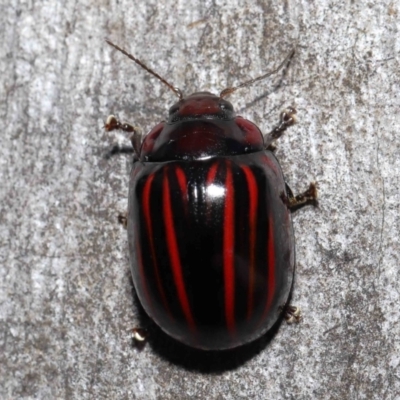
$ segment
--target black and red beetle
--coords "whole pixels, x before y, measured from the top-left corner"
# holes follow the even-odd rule
[[[113,116],[108,117],[106,130],[120,129],[132,133],[132,148],[114,147],[110,153],[133,152],[134,164],[130,175],[127,226],[133,280],[138,297],[148,315],[170,336],[191,347],[208,350],[219,350],[233,348],[255,340],[269,330],[284,313],[289,313],[291,319],[300,318],[299,310],[288,305],[293,283],[295,264],[295,250],[290,210],[316,201],[316,186],[312,183],[302,195],[294,196],[286,184],[279,164],[272,151],[272,144],[294,121],[295,110],[290,108],[281,114],[280,123],[265,137],[254,123],[235,115],[232,104],[224,99],[228,94],[268,76],[282,68],[292,56],[293,51],[276,70],[233,88],[226,89],[218,96],[205,92],[198,92],[184,98],[181,92],[134,57],[107,40],[110,45],[129,57],[163,82],[179,96],[179,101],[170,108],[168,120],[157,125],[142,139],[130,124],[122,124]]]

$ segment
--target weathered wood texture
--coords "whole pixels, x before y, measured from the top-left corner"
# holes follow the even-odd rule
[[[1,399],[38,398],[102,399],[398,399],[400,395],[400,274],[399,270],[400,76],[400,7],[395,1],[320,2],[294,1],[116,1],[2,1],[0,16],[0,109],[2,124],[0,154],[0,395]],[[319,181],[320,209],[306,209],[295,214],[294,221],[297,243],[297,276],[294,303],[302,307],[305,319],[299,326],[282,326],[272,341],[229,355],[203,355],[180,348],[155,332],[154,337],[141,353],[132,347],[127,331],[141,320],[134,302],[128,262],[126,233],[116,222],[116,214],[126,209],[129,160],[123,157],[106,161],[101,156],[113,142],[128,143],[123,134],[106,134],[103,129],[104,119],[112,112],[147,131],[165,116],[175,97],[168,89],[104,43],[105,36],[128,49],[187,93],[200,89],[218,90],[258,75],[278,64],[295,44],[298,52],[280,87],[281,74],[230,97],[241,114],[256,122],[265,133],[274,125],[282,108],[291,104],[297,108],[299,123],[279,141],[277,153],[289,183],[298,192],[312,180]]]

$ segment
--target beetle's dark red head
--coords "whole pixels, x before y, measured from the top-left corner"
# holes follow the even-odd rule
[[[180,100],[171,107],[169,111],[169,116],[168,123],[174,123],[187,120],[202,119],[232,120],[235,116],[235,112],[231,103],[209,92],[196,92],[185,98]]]

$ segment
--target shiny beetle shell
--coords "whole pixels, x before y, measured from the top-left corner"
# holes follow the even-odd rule
[[[286,201],[288,195],[280,165],[272,152],[265,149],[263,136],[257,126],[244,118],[236,117],[231,103],[208,92],[200,92],[182,99],[171,108],[168,121],[158,125],[144,138],[138,157],[131,172],[129,188],[128,229],[129,247],[134,284],[140,301],[148,315],[170,336],[189,346],[207,350],[219,350],[233,348],[254,340],[269,330],[279,319],[290,295],[294,273],[294,241],[290,211]]]

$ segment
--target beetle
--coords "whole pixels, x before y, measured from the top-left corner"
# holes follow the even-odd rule
[[[316,184],[312,182],[304,193],[295,197],[285,182],[281,167],[273,152],[273,142],[280,137],[287,128],[295,123],[296,110],[290,107],[281,114],[279,123],[269,134],[263,135],[258,127],[250,121],[235,114],[233,105],[224,98],[241,88],[250,85],[278,71],[290,61],[294,51],[273,71],[235,87],[223,90],[219,96],[206,92],[197,92],[185,97],[180,91],[129,53],[107,40],[110,45],[130,58],[169,87],[180,98],[169,110],[168,120],[158,124],[142,139],[133,126],[119,121],[115,116],[110,116],[105,125],[106,130],[121,129],[132,134],[132,147],[114,146],[108,155],[133,152],[134,160],[129,183],[128,213],[126,219],[133,282],[139,299],[146,313],[169,335],[188,346],[205,350],[221,350],[234,348],[255,340],[264,334],[285,315],[290,322],[301,319],[300,310],[288,303],[292,291],[295,266],[295,252],[291,211],[307,204],[316,204],[317,194]]]

